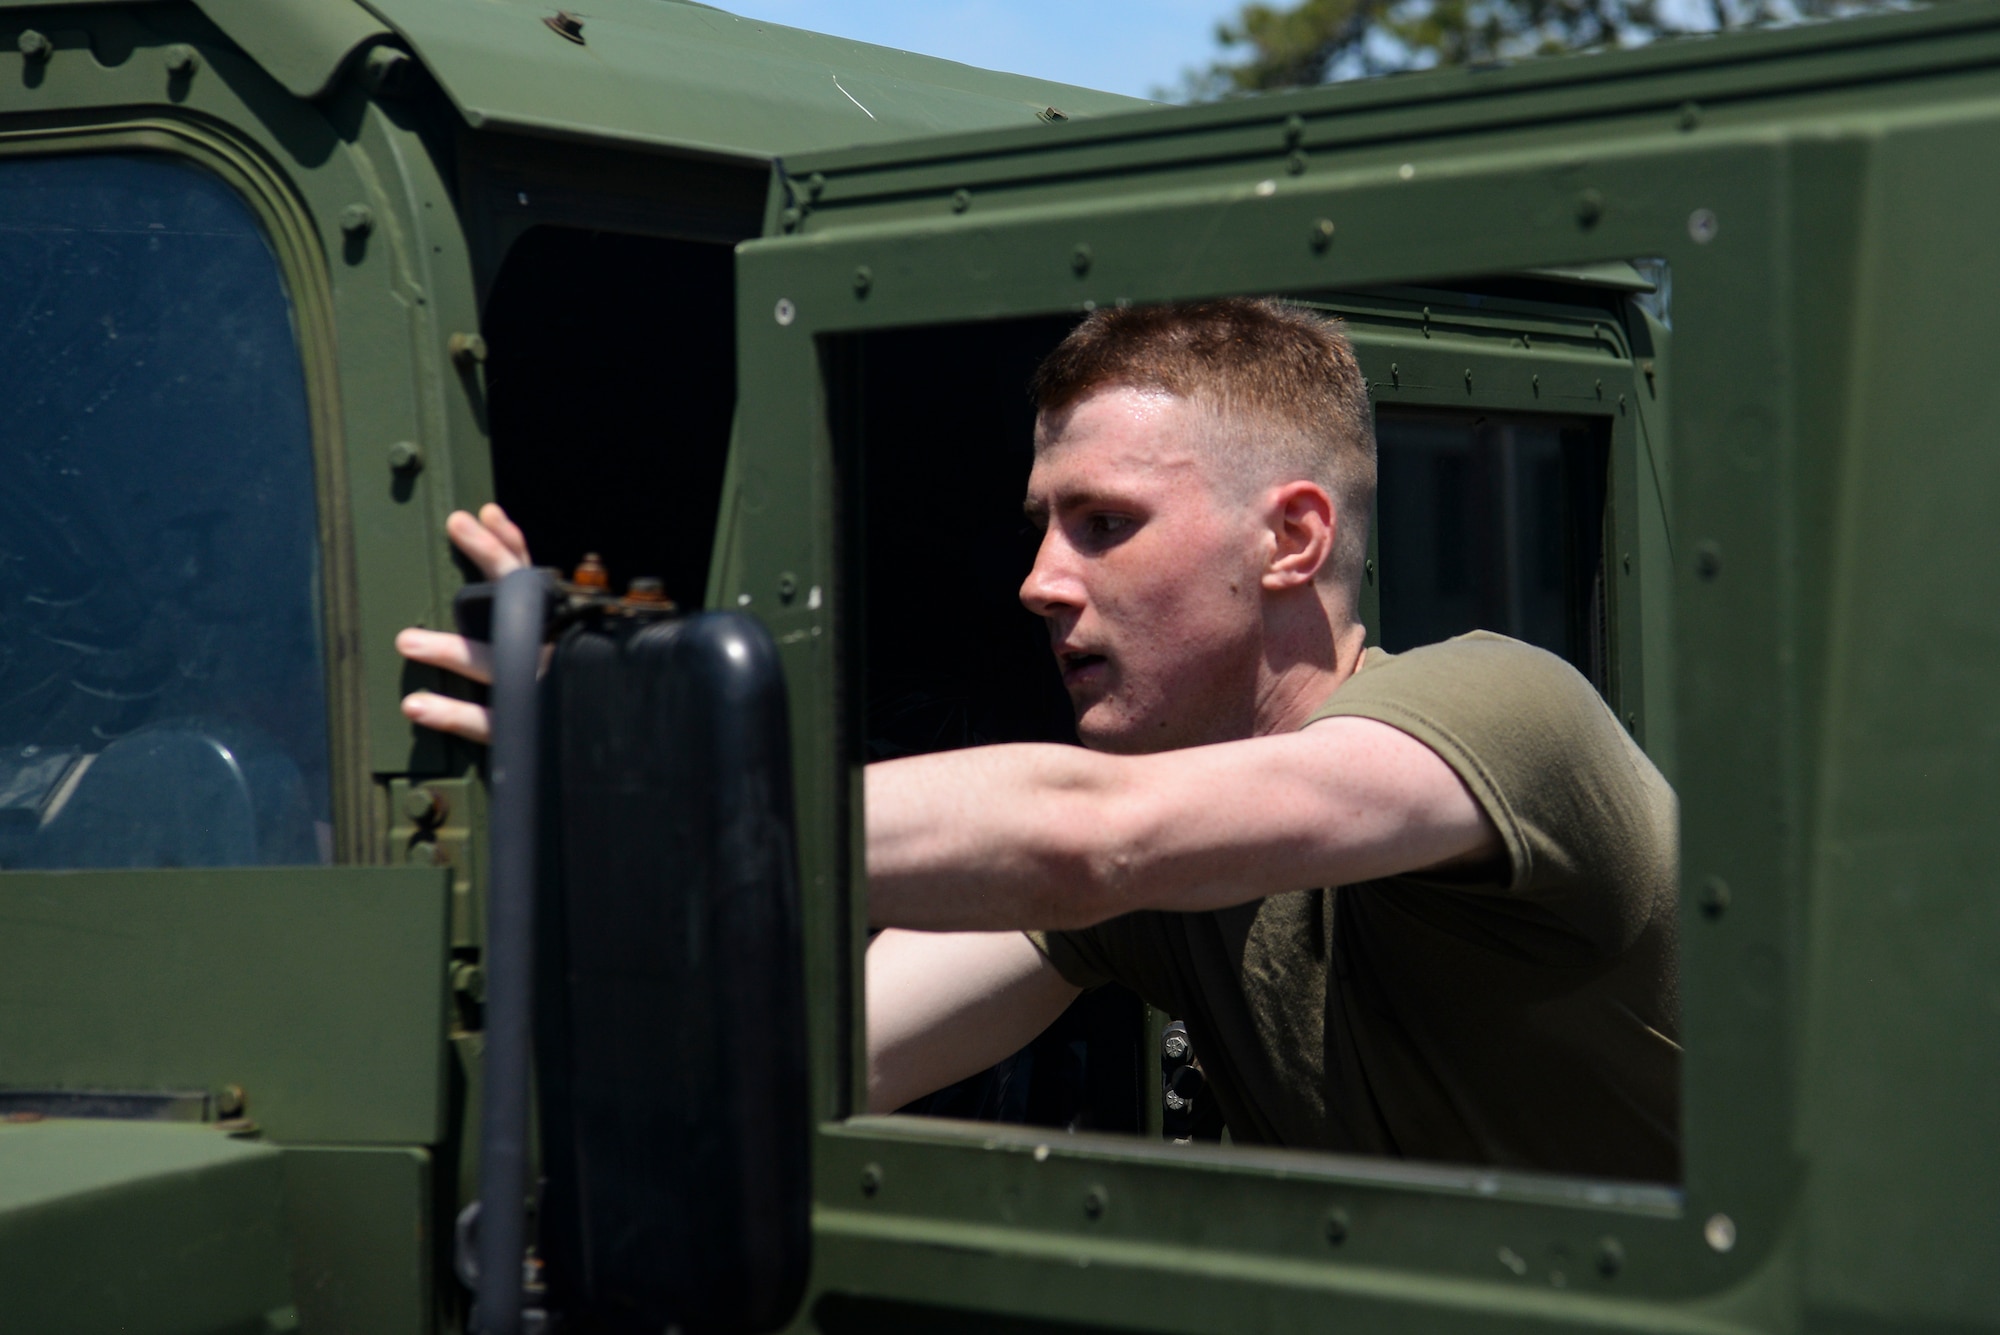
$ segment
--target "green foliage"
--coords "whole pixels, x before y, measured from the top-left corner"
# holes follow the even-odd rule
[[[1571,51],[1641,45],[1663,37],[1790,23],[1911,7],[1907,0],[1303,0],[1287,8],[1253,0],[1216,28],[1216,41],[1228,55],[1203,70],[1187,72],[1182,89],[1161,94],[1200,101],[1373,74],[1443,65],[1491,62]]]

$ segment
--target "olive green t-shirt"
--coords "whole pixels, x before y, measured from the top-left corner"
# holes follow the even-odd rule
[[[1675,794],[1582,677],[1556,656],[1502,636],[1479,632],[1393,656],[1376,648],[1311,718],[1375,718],[1424,742],[1458,773],[1498,829],[1506,856],[1481,865],[1275,895],[1214,912],[1141,911],[1080,931],[1029,934],[1067,980],[1087,988],[1115,979],[1184,1022],[1234,1140],[1668,1182],[1679,1178],[1676,922],[1678,818]]]

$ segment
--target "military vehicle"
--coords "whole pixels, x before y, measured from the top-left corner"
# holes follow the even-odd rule
[[[479,1133],[491,1090],[513,1090],[510,1172],[551,1178],[588,1143],[677,1284],[680,1329],[872,1330],[1974,1332],[2000,1328],[1999,899],[1991,892],[2000,621],[1984,591],[2000,470],[1992,221],[2000,212],[2000,3],[1499,67],[1423,74],[1200,108],[1159,108],[768,26],[680,0],[608,0],[571,12],[521,0],[109,0],[0,9],[0,1332],[464,1331],[474,1283],[512,1289],[481,1328],[662,1329],[659,1305],[593,1309],[583,1273],[614,1249],[574,1180],[532,1233]],[[1018,606],[1030,370],[1083,310],[1232,293],[1286,294],[1344,317],[1376,399],[1383,475],[1364,615],[1391,648],[1486,625],[1546,645],[1578,665],[1679,788],[1683,810],[1683,1173],[1656,1184],[1235,1147],[1212,1138],[1173,1018],[1097,994],[1007,1069],[898,1116],[861,1116],[859,765],[937,746],[1070,735],[1039,628]],[[552,612],[600,639],[655,645],[687,728],[715,719],[706,768],[642,809],[598,805],[589,747],[650,726],[617,685],[551,702],[540,800],[567,804],[557,862],[626,867],[710,827],[679,815],[741,760],[754,838],[713,852],[771,910],[673,996],[681,1023],[621,1025],[569,975],[495,978],[501,941],[577,950],[524,899],[537,805],[480,750],[411,730],[396,702],[430,677],[392,652],[399,627],[449,625],[468,571],[447,552],[443,517],[497,496],[567,582],[499,596],[515,657]],[[501,1041],[542,1024],[540,1170],[531,1166],[525,1050]],[[589,1048],[598,1098],[561,1102],[549,1083]],[[685,1144],[647,1133],[675,1097],[702,1112]],[[517,1281],[475,1261],[532,1239]],[[718,661],[764,664],[733,696]]]

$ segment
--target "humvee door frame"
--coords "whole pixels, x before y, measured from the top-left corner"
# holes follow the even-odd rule
[[[1259,1150],[1180,1148],[1011,1127],[862,1116],[860,977],[866,930],[860,818],[850,534],[838,526],[853,481],[828,409],[843,339],[872,330],[952,325],[1126,303],[1267,292],[1314,298],[1348,315],[1377,402],[1584,414],[1610,426],[1611,703],[1683,787],[1687,880],[1781,887],[1789,839],[1771,810],[1717,798],[1717,773],[1733,792],[1785,792],[1782,554],[1787,497],[1776,483],[1791,421],[1783,380],[1743,369],[1785,366],[1793,344],[1780,295],[1791,274],[1786,144],[1754,130],[1687,133],[1679,127],[1682,80],[1628,92],[1632,108],[1609,107],[1587,152],[1554,126],[1581,96],[1511,71],[1486,89],[1523,128],[1498,152],[1470,113],[1396,107],[1393,82],[1338,105],[1326,95],[1096,122],[1049,148],[1009,134],[791,161],[774,187],[768,237],[739,248],[739,487],[724,525],[722,591],[766,612],[786,649],[796,714],[817,1078],[820,1272],[858,1319],[970,1306],[1032,1317],[1207,1330],[1261,1328],[1273,1284],[1322,1314],[1418,1307],[1436,1322],[1473,1296],[1524,1315],[1590,1311],[1593,1323],[1657,1326],[1663,1309],[1639,1302],[1766,1284],[1796,1181],[1786,1069],[1792,909],[1783,890],[1749,897],[1719,918],[1688,894],[1683,931],[1685,1181],[1657,1186]],[[1481,296],[1497,278],[1642,258],[1663,260],[1673,276],[1673,376],[1706,392],[1677,402],[1674,438],[1704,444],[1695,454],[1667,450],[1665,329],[1634,306],[1588,298],[1513,303]],[[1367,133],[1397,113],[1433,133],[1388,144]],[[1714,581],[1694,553],[1727,550],[1729,579]],[[777,595],[807,585],[827,592],[816,609]]]

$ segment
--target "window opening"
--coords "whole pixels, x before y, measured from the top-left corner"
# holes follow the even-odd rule
[[[836,336],[822,348],[835,438],[847,483],[853,671],[861,702],[861,758],[868,761],[1013,740],[1075,743],[1075,729],[1041,621],[1021,607],[1017,592],[1034,559],[1038,535],[1019,510],[1032,460],[1034,410],[1026,389],[1035,367],[1072,327],[1068,316]],[[1482,628],[1505,633],[1563,656],[1602,691],[1609,675],[1603,558],[1610,432],[1604,419],[1388,407],[1377,412],[1380,466],[1376,525],[1382,642],[1394,652]],[[901,1109],[908,1113],[1110,1131],[1156,1130],[1173,1140],[1219,1134],[1200,1071],[1189,1071],[1187,1035],[1116,983],[1085,993],[1062,1019],[1027,1048],[989,1070]],[[1677,1067],[1648,1048],[1645,1080],[1677,1080]],[[1599,1096],[1594,1072],[1577,1068],[1578,1109]],[[1367,327],[1348,327],[1366,353]]]
[[[634,577],[657,577],[683,609],[702,605],[735,401],[733,255],[730,246],[546,225],[529,230],[512,246],[493,283],[482,326],[490,348],[486,371],[496,497],[522,527],[538,562],[570,569],[588,552],[599,553],[619,589]]]
[[[311,430],[301,358],[278,263],[249,207],[215,176],[169,157],[96,155],[0,160],[0,400],[9,405],[0,449],[0,811],[0,868],[144,867],[329,863],[332,845],[328,726]]]

